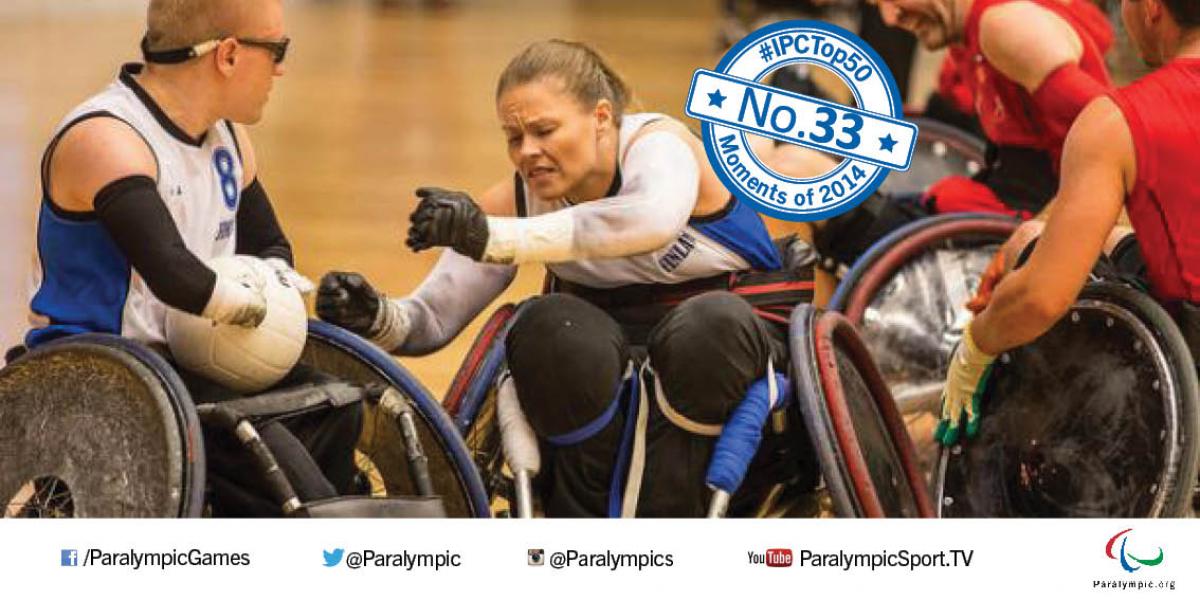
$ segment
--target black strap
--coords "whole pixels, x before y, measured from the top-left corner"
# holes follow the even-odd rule
[[[528,210],[526,197],[523,180],[518,172],[514,172],[515,203],[516,213],[519,218],[524,218],[528,216]]]
[[[198,55],[193,47],[154,51],[150,49],[149,44],[148,37],[144,36],[140,42],[140,46],[143,58],[146,63],[161,64],[177,64],[182,63],[194,58]]]
[[[220,402],[221,407],[231,411],[241,418],[266,418],[295,415],[319,408],[343,406],[363,401],[369,393],[380,393],[380,390],[368,390],[361,386],[340,382],[332,382],[317,384],[307,384],[292,388],[268,392],[254,396]]]

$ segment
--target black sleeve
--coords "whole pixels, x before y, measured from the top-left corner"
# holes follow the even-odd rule
[[[294,266],[292,249],[280,226],[266,193],[257,177],[242,193],[237,215],[237,228],[236,253],[257,256],[261,258],[279,258]]]
[[[152,178],[139,175],[122,178],[107,185],[97,193],[94,202],[96,216],[130,263],[139,273],[155,296],[169,306],[194,314],[200,314],[208,302],[216,282],[216,274],[188,249],[162,199]]]

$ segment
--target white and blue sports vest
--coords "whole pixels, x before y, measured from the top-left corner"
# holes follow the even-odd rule
[[[782,268],[781,259],[759,214],[732,195],[729,202],[721,211],[711,215],[691,218],[673,242],[655,251],[626,257],[582,260],[547,264],[547,268],[558,278],[588,287],[605,289],[634,284],[674,284],[749,269],[770,271]],[[626,159],[628,145],[638,131],[649,123],[670,117],[652,112],[624,115],[620,125],[618,154],[620,161],[609,197],[629,193],[620,175]],[[535,216],[567,208],[572,205],[565,199],[549,201],[536,197],[518,174],[515,178],[518,217]]]
[[[122,120],[143,137],[158,163],[157,188],[188,249],[203,261],[235,253],[236,217],[240,193],[244,186],[240,152],[230,123],[221,121],[198,139],[192,139],[169,119],[135,79],[143,65],[132,64],[124,66],[115,82],[71,111],[57,127],[42,164],[42,194],[30,287],[31,329],[25,337],[29,348],[64,335],[89,332],[113,333],[148,343],[164,343],[165,306],[148,288],[93,213],[69,213],[54,206],[49,196],[47,169],[55,145],[65,131],[83,120],[102,116]]]

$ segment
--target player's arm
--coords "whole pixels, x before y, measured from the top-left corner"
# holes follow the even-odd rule
[[[1099,81],[1082,70],[1079,65],[1085,46],[1076,30],[1064,19],[1052,11],[1029,1],[1018,1],[989,8],[982,16],[980,28],[980,46],[983,54],[994,67],[1029,92],[1051,134],[1058,139],[1063,138],[1080,112],[1089,102],[1105,93],[1108,86],[1107,81]]]
[[[483,213],[466,194],[431,188],[417,190],[422,199],[414,216],[408,245],[418,251],[437,246],[449,246],[474,259],[498,264],[547,263],[630,256],[658,249],[672,241],[686,224],[695,207],[699,183],[699,165],[689,146],[677,133],[666,131],[653,131],[632,142],[623,163],[624,194],[582,203],[568,208],[529,218],[484,217]]]
[[[241,192],[237,214],[237,224],[236,253],[256,256],[271,261],[283,261],[281,266],[294,267],[294,257],[291,245],[279,223],[268,196],[258,174],[255,150],[247,130],[240,123],[233,126],[241,157],[243,169],[243,179],[247,184]]]
[[[1119,216],[1127,189],[1136,178],[1132,137],[1120,111],[1109,98],[1096,99],[1085,109],[1068,136],[1064,151],[1062,180],[1054,211],[1027,263],[1001,280],[989,305],[971,324],[973,337],[980,350],[992,355],[1032,341],[1049,329],[1071,306],[1085,282]]]
[[[222,322],[257,326],[264,314],[262,296],[234,282],[220,279],[187,248],[158,191],[156,182],[158,167],[155,158],[142,138],[126,124],[114,118],[95,117],[74,125],[60,139],[50,158],[47,175],[48,191],[57,211],[66,218],[96,218],[155,296],[168,305],[193,314],[199,314]]]
[[[374,290],[360,273],[330,272],[322,278],[317,294],[316,309],[321,318],[362,335],[391,353],[402,355],[424,355],[438,350],[454,339],[478,314],[510,285],[518,269],[511,265],[499,265],[477,262],[447,248],[433,269],[411,295],[396,299],[390,299]],[[507,178],[497,183],[480,197],[479,205],[487,214],[508,217],[516,214],[513,179]]]

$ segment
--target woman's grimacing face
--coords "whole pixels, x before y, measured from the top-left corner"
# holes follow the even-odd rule
[[[560,77],[548,76],[510,87],[501,94],[497,101],[497,111],[506,140],[509,158],[534,193],[543,199],[555,199],[572,195],[584,180],[600,166],[599,142],[602,131],[612,122],[611,105],[604,99],[595,106],[585,106],[569,92]]]

